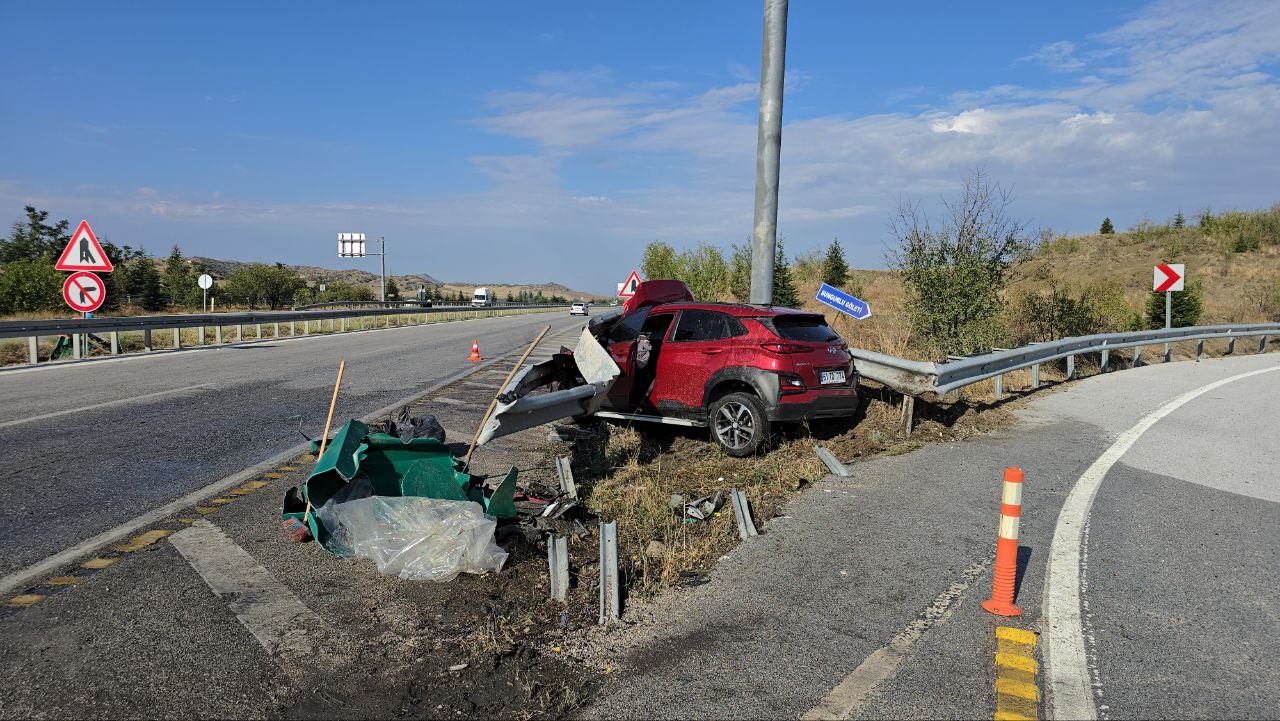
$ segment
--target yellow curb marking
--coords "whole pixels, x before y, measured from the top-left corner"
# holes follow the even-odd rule
[[[28,608],[44,600],[45,596],[38,594],[25,594],[11,597],[6,603],[7,606],[21,608]]]
[[[995,721],[1035,721],[1038,717],[1038,703],[1040,699],[1040,690],[1037,682],[1038,664],[1033,656],[1038,635],[1027,630],[1010,627],[997,627],[995,631],[997,650],[995,657],[996,671],[995,686],[997,706],[993,717]]]
[[[199,514],[206,515],[214,512],[218,509],[216,507],[212,507],[196,506],[195,509]]]
[[[297,466],[288,465],[278,467],[279,471],[287,472],[291,472],[297,470]]]
[[[98,570],[106,568],[116,563],[119,559],[117,558],[100,558],[93,558],[81,564],[82,569],[83,568],[94,570]]]
[[[180,517],[175,519],[178,523],[189,524],[194,523],[196,519],[188,517]]]
[[[130,553],[138,551],[148,547],[165,537],[172,534],[173,530],[157,529],[146,532],[115,548],[117,552]]]
[[[269,472],[264,474],[264,478],[274,479],[278,479],[283,477],[284,473],[274,472]]]
[[[64,576],[56,576],[49,578],[44,582],[49,585],[64,586],[75,585],[81,582],[83,577],[63,575]]]
[[[234,502],[234,498],[219,497],[210,500],[209,502],[215,505],[223,505],[228,504]]]

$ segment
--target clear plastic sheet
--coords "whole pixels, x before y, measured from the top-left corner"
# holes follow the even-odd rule
[[[331,534],[330,549],[341,555],[354,555],[372,559],[381,573],[411,580],[450,581],[463,572],[478,574],[500,571],[508,554],[494,542],[496,520],[485,515],[480,505],[474,502],[415,497],[373,496],[340,503],[328,502],[315,515]]]

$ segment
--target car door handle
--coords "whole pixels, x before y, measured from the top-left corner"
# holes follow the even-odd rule
[[[721,353],[725,349],[720,348],[716,349],[705,349],[701,351],[702,354],[711,355],[717,354]]]

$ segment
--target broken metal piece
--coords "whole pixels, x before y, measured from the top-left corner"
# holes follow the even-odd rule
[[[569,559],[567,549],[568,538],[563,536],[551,535],[547,540],[550,575],[551,596],[554,600],[562,602],[566,601],[569,588]]]
[[[751,516],[749,505],[745,494],[737,489],[733,489],[730,493],[733,508],[739,531],[740,538],[745,541],[750,537],[759,535]]]
[[[589,415],[599,409],[607,393],[621,372],[608,353],[588,330],[584,330],[572,355],[559,354],[548,361],[526,366],[503,388],[494,411],[482,430],[478,440],[479,445],[499,437],[561,419]],[[532,392],[557,383],[558,389],[542,393]],[[564,387],[570,383],[577,383],[579,376],[584,384]]]
[[[722,492],[717,492],[712,496],[706,496],[687,502],[680,494],[672,494],[669,504],[674,512],[686,520],[686,522],[707,520],[723,506],[723,496]]]
[[[831,451],[819,445],[815,444],[815,450],[818,456],[832,473],[841,477],[850,477],[851,473],[845,465],[837,459]]]
[[[600,583],[599,600],[599,624],[611,623],[620,620],[620,602],[618,582],[617,528],[616,521],[599,524],[600,537],[599,544],[599,579]]]
[[[577,498],[577,490],[571,466],[571,459],[567,456],[556,458],[556,467],[559,478],[561,491],[568,496]]]

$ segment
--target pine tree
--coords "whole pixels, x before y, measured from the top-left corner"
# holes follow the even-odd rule
[[[790,308],[798,308],[800,304],[799,296],[791,275],[790,265],[786,258],[782,240],[778,239],[776,249],[773,290],[773,300],[772,305]]]
[[[1197,325],[1201,317],[1203,289],[1201,282],[1187,282],[1183,291],[1174,291],[1170,300],[1172,320],[1172,327],[1187,327]],[[1147,311],[1149,327],[1154,329],[1165,328],[1165,292],[1153,292],[1148,296]]]
[[[1100,234],[1114,234],[1114,227],[1110,218],[1105,216],[1100,227]]]
[[[190,270],[179,246],[175,244],[165,261],[161,279],[164,293],[172,305],[185,306],[193,305],[192,300],[195,294],[199,289],[191,275]]]
[[[145,310],[151,311],[163,309],[165,305],[165,298],[162,280],[153,260],[149,255],[143,252],[129,263],[127,273],[127,291],[135,303],[139,305]]]
[[[828,247],[822,270],[822,282],[837,288],[844,286],[848,279],[849,268],[843,253],[843,249],[836,237]]]
[[[1173,227],[1178,229],[1185,227],[1185,218],[1181,210],[1179,209],[1176,214],[1173,221]]]
[[[389,301],[397,301],[401,299],[399,287],[393,278],[389,278],[386,283],[385,290],[385,299]]]

